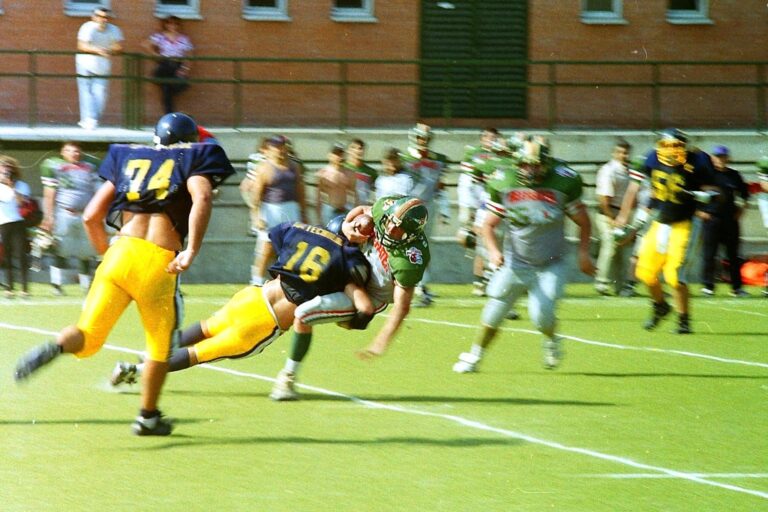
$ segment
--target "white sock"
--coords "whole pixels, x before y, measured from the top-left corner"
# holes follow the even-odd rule
[[[57,267],[51,266],[50,269],[50,281],[52,285],[57,286],[61,286],[63,283],[63,274],[62,269]]]
[[[87,274],[78,274],[78,278],[79,284],[82,289],[86,290],[90,287],[91,281],[91,277]]]
[[[484,353],[484,348],[477,344],[473,344],[469,352],[479,358],[482,358]]]
[[[285,371],[293,374],[296,375],[301,364],[300,362],[295,361],[291,359],[287,359],[284,368]]]

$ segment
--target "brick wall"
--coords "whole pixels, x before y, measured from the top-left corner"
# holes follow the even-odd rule
[[[640,63],[658,60],[748,61],[766,59],[768,9],[762,0],[724,0],[709,2],[712,25],[672,25],[665,20],[666,0],[624,1],[625,25],[590,25],[580,22],[580,1],[530,0],[529,16],[530,59],[539,60],[637,61],[637,66],[565,66],[556,68],[557,80],[587,83],[602,81],[647,82],[653,78],[652,69]],[[245,21],[241,16],[241,1],[228,0],[202,0],[202,20],[185,20],[184,27],[197,46],[197,56],[300,58],[417,59],[419,55],[419,3],[415,0],[381,0],[375,3],[377,23],[341,23],[330,20],[331,0],[289,0],[290,22]],[[416,87],[353,87],[347,92],[343,106],[339,88],[331,85],[273,85],[254,84],[242,86],[242,124],[293,126],[309,125],[336,126],[344,114],[348,126],[405,126],[418,117],[418,98]],[[759,96],[753,87],[727,88],[717,85],[717,81],[757,82],[761,70],[754,66],[735,65],[718,67],[664,66],[658,71],[660,79],[679,83],[712,81],[712,87],[665,88],[657,99],[661,109],[660,123],[694,127],[753,127],[758,119]],[[554,97],[545,85],[530,87],[528,119],[493,120],[494,125],[532,128],[549,126],[647,128],[652,121],[653,92],[647,87],[560,87]],[[40,0],[23,2],[4,2],[5,14],[0,17],[0,49],[75,50],[77,29],[88,18],[64,16],[61,0]],[[196,84],[180,98],[178,106],[211,125],[235,123],[233,108],[237,99],[232,84]],[[39,122],[73,124],[79,119],[75,78],[40,78],[37,85]],[[140,42],[159,26],[154,14],[154,0],[112,2],[129,52],[141,52]],[[338,80],[343,70],[336,64],[275,64],[251,63],[242,66],[242,77],[251,80],[268,79]],[[25,78],[0,78],[0,122],[27,122],[30,88]],[[418,69],[413,65],[353,65],[346,70],[348,80],[418,80]],[[208,79],[231,78],[233,64],[217,61],[196,62],[194,76]],[[73,55],[39,57],[38,73],[74,73]],[[150,125],[161,112],[156,87],[147,82],[142,88],[146,113],[143,121]],[[107,124],[121,122],[123,81],[112,82],[110,107],[104,119]],[[27,72],[30,67],[26,56],[2,56],[4,72]],[[545,83],[551,74],[548,66],[531,66],[528,80]],[[435,121],[436,125],[473,126],[488,124],[482,119]],[[122,63],[117,59],[114,72],[121,73]]]

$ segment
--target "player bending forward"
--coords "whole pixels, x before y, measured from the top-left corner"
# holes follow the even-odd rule
[[[321,228],[300,223],[283,223],[269,230],[269,238],[277,255],[277,261],[268,269],[273,279],[262,286],[255,285],[249,286],[236,293],[225,306],[208,318],[194,324],[181,333],[178,350],[174,351],[169,361],[169,372],[179,371],[196,365],[226,358],[240,358],[260,353],[293,324],[295,335],[311,337],[311,327],[302,325],[293,317],[297,306],[321,294],[347,292],[354,309],[351,321],[353,328],[364,328],[373,316],[373,308],[364,288],[370,274],[367,262],[357,247],[350,245],[348,239]],[[118,362],[110,380],[112,385],[136,382],[136,375],[143,371],[144,365]],[[356,242],[365,239],[352,230],[349,237]]]
[[[418,198],[403,196],[387,196],[376,201],[373,206],[358,206],[347,214],[343,229],[361,213],[370,213],[374,222],[374,235],[361,249],[371,266],[372,273],[366,290],[372,301],[375,313],[385,310],[388,304],[394,304],[387,320],[368,347],[358,353],[361,358],[369,358],[382,355],[387,349],[409,311],[414,294],[415,286],[419,283],[430,260],[429,246],[424,230],[428,215],[426,206]],[[343,292],[316,297],[297,308],[296,317],[305,325],[349,321],[353,316],[356,308]],[[299,399],[295,389],[296,377],[301,363],[305,357],[310,345],[310,339],[297,339],[283,369],[279,373],[270,398],[279,401]]]

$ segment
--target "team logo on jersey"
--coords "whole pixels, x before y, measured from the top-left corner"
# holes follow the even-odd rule
[[[421,265],[423,264],[423,256],[422,251],[415,247],[409,247],[405,252],[408,259],[412,264]]]

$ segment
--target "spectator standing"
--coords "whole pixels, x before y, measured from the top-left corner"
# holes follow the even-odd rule
[[[77,259],[79,264],[79,284],[85,291],[89,288],[91,279],[90,262],[95,254],[86,234],[82,218],[84,209],[101,184],[97,170],[97,161],[84,158],[80,144],[74,141],[67,141],[62,144],[59,156],[46,159],[41,165],[41,179],[43,187],[43,204],[44,218],[39,228],[55,238],[55,261],[50,268],[50,281],[56,295],[63,295],[64,273],[68,267],[70,258]]]
[[[250,284],[264,284],[268,267],[275,255],[268,237],[268,230],[284,222],[306,221],[305,197],[301,163],[289,157],[288,141],[284,136],[276,135],[267,139],[264,152],[266,158],[256,166],[253,172],[254,177],[243,192],[254,207],[258,232]]]
[[[22,201],[32,195],[29,185],[20,179],[21,175],[19,163],[16,159],[5,155],[0,155],[0,234],[2,238],[4,249],[4,261],[6,280],[6,287],[5,296],[12,299],[15,295],[13,269],[15,263],[19,266],[22,290],[19,295],[24,298],[29,296],[28,288],[27,229],[19,207]]]
[[[602,166],[598,171],[596,177],[596,196],[598,203],[598,212],[595,219],[600,242],[600,247],[596,265],[597,268],[595,286],[597,292],[602,295],[620,294],[626,273],[627,252],[632,246],[628,243],[617,243],[614,237],[614,220],[620,210],[623,197],[629,182],[628,163],[631,146],[626,140],[619,140],[614,147],[611,160]]]
[[[222,148],[214,144],[195,144],[199,137],[196,122],[184,114],[172,113],[161,117],[155,128],[155,146],[112,144],[99,171],[104,181],[83,215],[87,233],[97,253],[104,255],[82,309],[78,322],[61,330],[55,340],[36,346],[19,359],[15,373],[16,381],[24,380],[65,352],[80,358],[92,356],[102,348],[112,328],[132,301],[136,302],[146,333],[146,360],[142,383],[140,413],[131,427],[135,435],[170,435],[173,425],[161,416],[158,403],[167,372],[173,332],[178,328],[182,307],[178,276],[189,268],[199,253],[211,214],[213,190],[234,171]],[[105,220],[120,230],[111,244],[104,224]]]
[[[405,171],[400,156],[400,151],[395,148],[390,148],[383,154],[381,172],[375,182],[375,187],[376,200],[386,196],[403,195],[409,195],[413,187],[413,180],[410,174]]]
[[[78,31],[77,40],[76,71],[79,75],[77,79],[80,107],[80,119],[79,126],[85,129],[90,130],[97,128],[105,108],[108,95],[109,83],[107,76],[111,74],[111,57],[122,52],[123,33],[116,25],[108,22],[112,16],[110,9],[99,7],[94,10],[90,21],[83,24]]]
[[[715,278],[716,258],[719,246],[724,245],[729,266],[731,291],[730,295],[734,297],[742,297],[750,295],[742,288],[740,246],[740,219],[749,196],[747,185],[738,171],[729,167],[730,151],[726,146],[718,145],[712,150],[712,160],[715,171],[713,184],[719,193],[711,202],[702,208],[703,228],[703,261],[702,276],[703,286],[702,293],[707,296],[713,296],[715,292]]]
[[[345,147],[339,143],[333,145],[328,155],[328,164],[317,171],[316,178],[317,193],[315,203],[316,222],[326,226],[330,220],[339,215],[346,214],[355,203],[355,175],[344,166]]]
[[[161,20],[161,30],[152,34],[142,44],[143,48],[159,59],[152,75],[159,80],[158,85],[161,91],[163,108],[165,113],[175,112],[174,98],[189,87],[188,79],[191,68],[188,58],[192,56],[194,48],[190,38],[181,31],[181,20],[175,16],[169,16]]]
[[[345,164],[345,167],[353,172],[356,180],[355,184],[356,192],[357,204],[364,205],[371,205],[375,201],[374,186],[378,173],[364,161],[366,146],[365,142],[359,138],[355,138],[348,144]]]
[[[266,153],[268,137],[263,137],[260,142],[256,152],[249,155],[246,165],[246,175],[239,185],[241,196],[249,209],[249,234],[252,236],[258,236],[259,230],[259,219],[260,213],[254,204],[251,191],[257,180],[257,173],[256,171],[260,164],[266,160]]]

